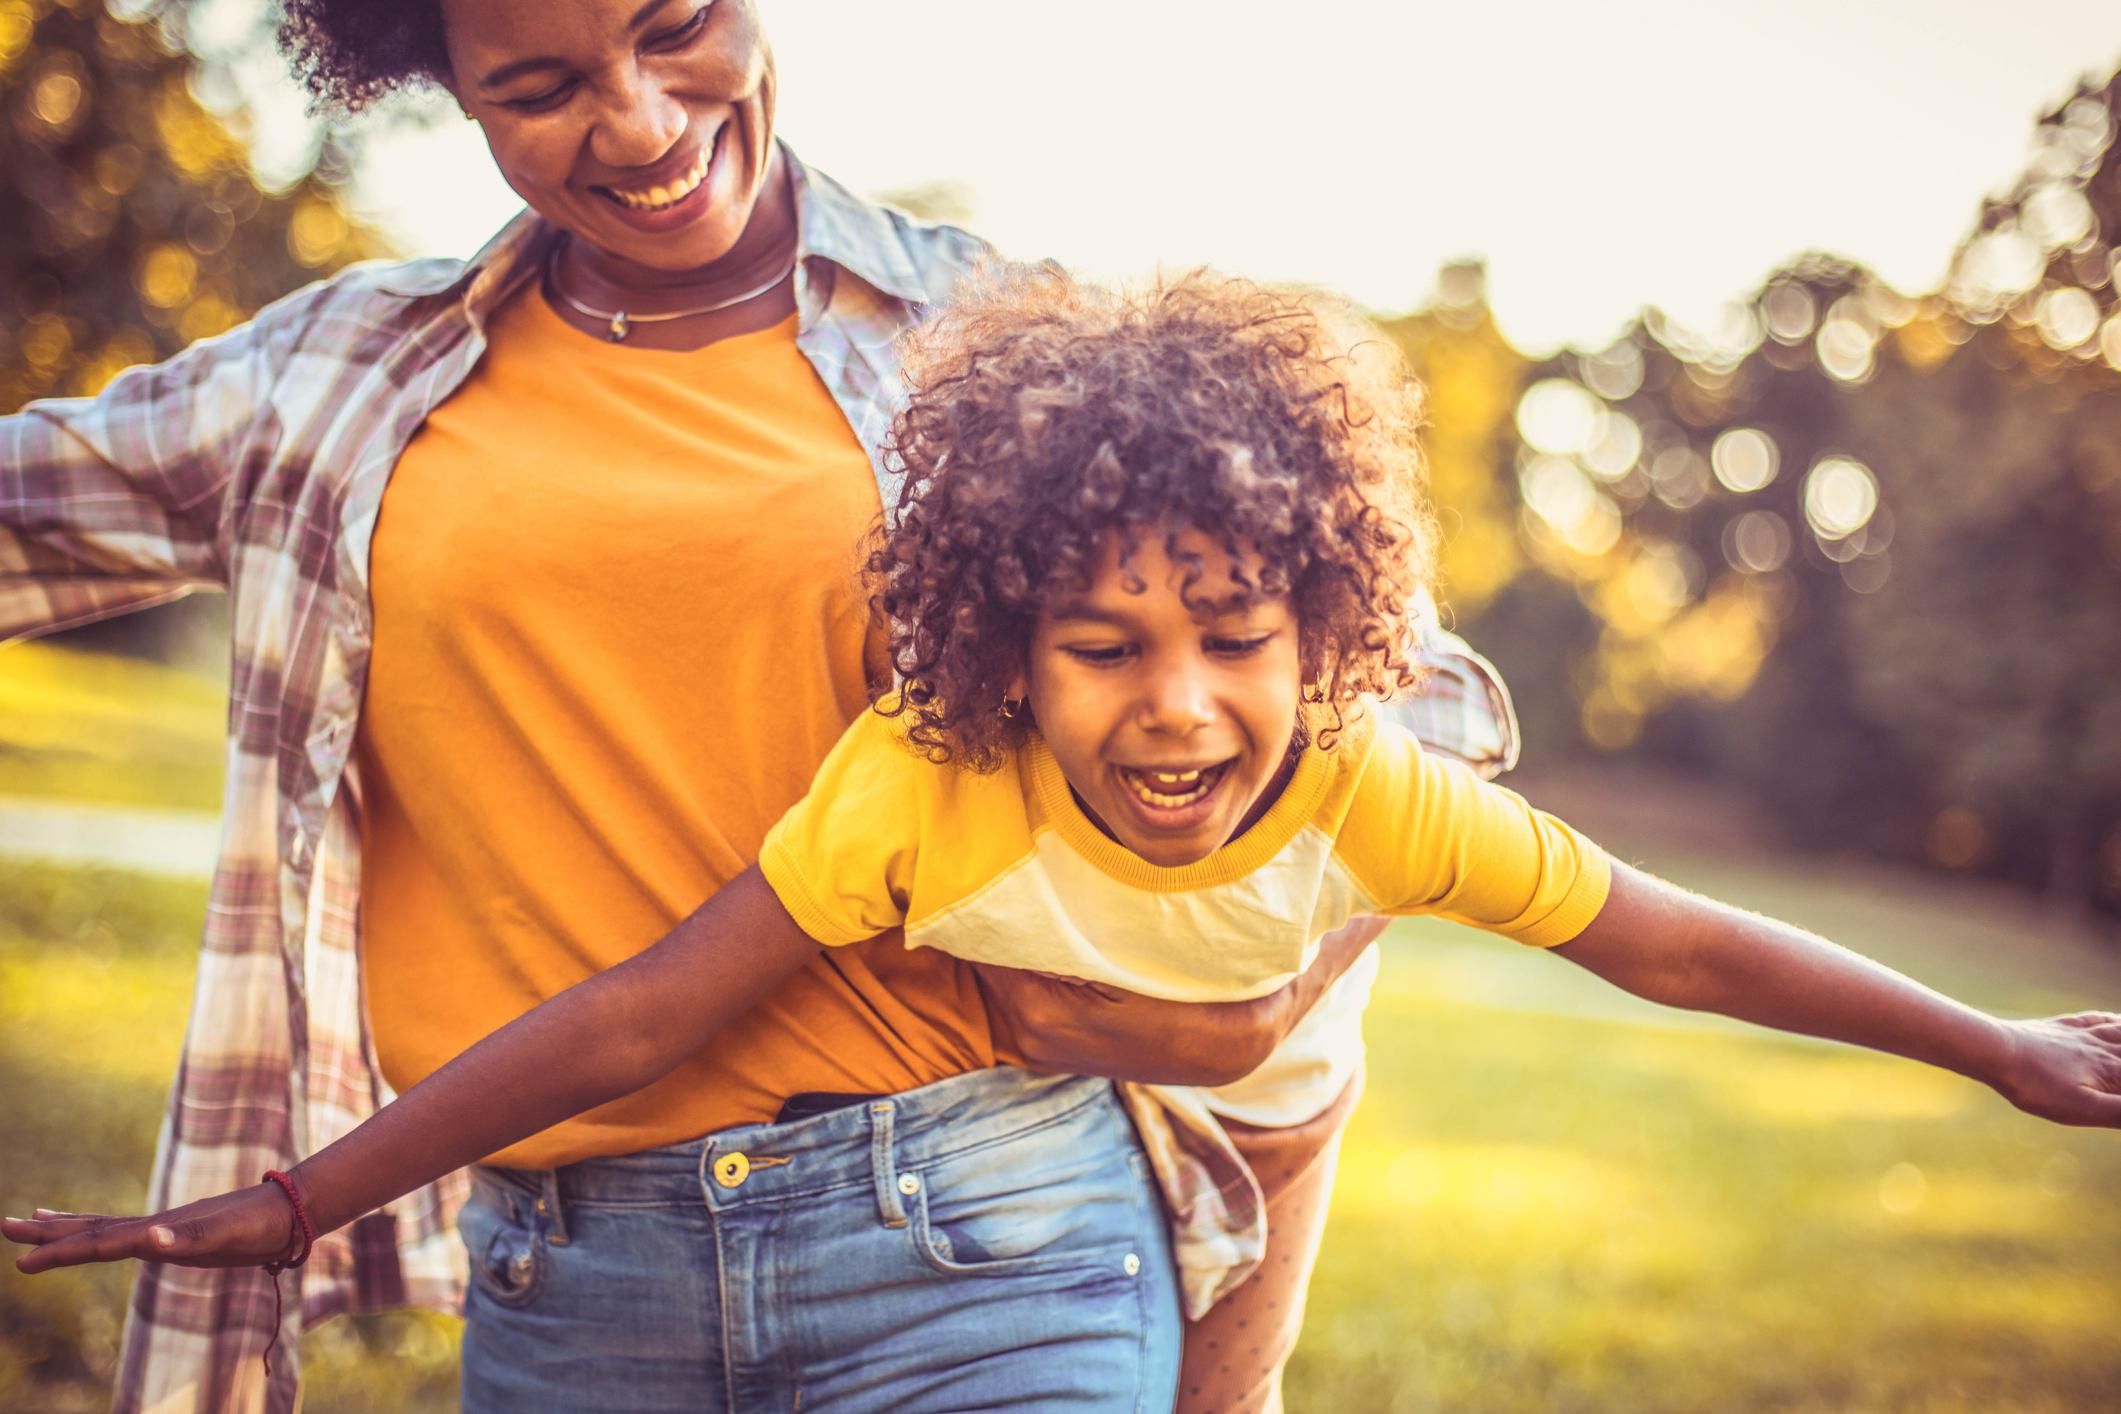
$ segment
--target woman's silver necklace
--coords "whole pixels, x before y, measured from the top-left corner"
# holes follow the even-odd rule
[[[788,264],[771,279],[755,288],[710,304],[678,311],[634,315],[627,310],[606,311],[595,309],[569,295],[560,284],[558,273],[559,255],[565,243],[555,245],[547,270],[549,287],[566,305],[581,315],[606,324],[608,341],[623,342],[635,324],[668,322],[713,313],[745,303],[771,291],[793,275],[800,253],[791,255]]]

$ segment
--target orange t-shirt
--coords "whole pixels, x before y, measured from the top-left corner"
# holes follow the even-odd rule
[[[874,477],[852,430],[795,343],[795,320],[688,352],[620,348],[572,330],[530,289],[495,314],[483,362],[413,439],[388,483],[372,548],[373,651],[358,745],[363,827],[362,969],[377,1052],[386,1081],[401,1091],[536,1003],[646,947],[756,858],[761,842],[865,703],[866,602],[858,577],[860,545],[880,506]],[[893,1092],[995,1063],[984,1007],[965,967],[935,950],[906,951],[895,939],[823,956],[661,1082],[492,1156],[505,1166],[542,1167],[672,1143],[735,1124],[770,1120],[793,1092]]]

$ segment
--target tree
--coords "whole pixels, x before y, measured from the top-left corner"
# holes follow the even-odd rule
[[[1847,261],[1813,254],[1770,276],[1711,342],[1671,327],[1652,311],[1608,349],[1559,357],[1530,370],[1504,463],[1517,471],[1525,555],[1596,614],[1597,641],[1576,682],[1585,739],[1714,770],[1755,790],[1797,836],[2005,872],[2069,898],[2121,903],[2121,671],[2121,445],[2121,319],[2109,233],[2121,225],[2121,163],[2112,147],[2121,80],[2086,88],[2040,122],[2028,173],[2010,194],[1985,206],[1942,292],[1909,299]]]
[[[246,319],[264,304],[355,259],[384,252],[382,239],[347,215],[339,192],[348,170],[342,149],[327,139],[312,171],[278,191],[261,186],[237,132],[197,97],[202,65],[184,46],[184,7],[152,1],[128,14],[113,13],[95,0],[0,0],[0,307],[0,414],[40,397],[92,394],[129,365],[158,360]],[[103,645],[148,648],[161,644],[185,615],[144,615],[93,632]]]

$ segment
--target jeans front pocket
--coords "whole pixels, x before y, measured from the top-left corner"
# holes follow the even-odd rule
[[[471,1280],[480,1292],[504,1305],[519,1309],[533,1301],[545,1280],[548,1254],[543,1232],[526,1220],[533,1200],[502,1181],[479,1173],[457,1222],[468,1253]]]
[[[1122,1281],[1138,1270],[1149,1222],[1162,1222],[1132,1165],[1106,1145],[1062,1145],[1027,1146],[1001,1145],[968,1154],[947,1156],[913,1171],[920,1184],[910,1203],[911,1232],[921,1260],[946,1275],[1011,1276],[1050,1270],[1106,1271]]]

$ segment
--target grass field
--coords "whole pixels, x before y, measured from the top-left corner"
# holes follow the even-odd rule
[[[1289,1403],[1293,1411],[2106,1410],[2121,1388],[2121,1135],[2055,1129],[2019,1115],[1973,1084],[1901,1062],[1658,1012],[1608,992],[1562,963],[1437,923],[1395,929],[1369,1027],[1372,1081],[1349,1142]],[[0,1204],[130,1208],[139,1201],[186,1011],[203,884],[0,862]],[[1683,882],[1810,924],[1977,1003],[2018,1013],[2121,1003],[2121,945],[2030,913],[2019,898],[1887,871],[1736,849],[1706,852],[1623,831],[1608,840]],[[115,1269],[24,1279],[0,1266],[0,1410],[103,1408],[127,1277]],[[337,1323],[306,1340],[311,1412],[452,1408],[451,1322],[403,1316]],[[109,767],[101,798],[174,804]],[[13,659],[0,656],[0,707],[29,695],[8,693]]]

